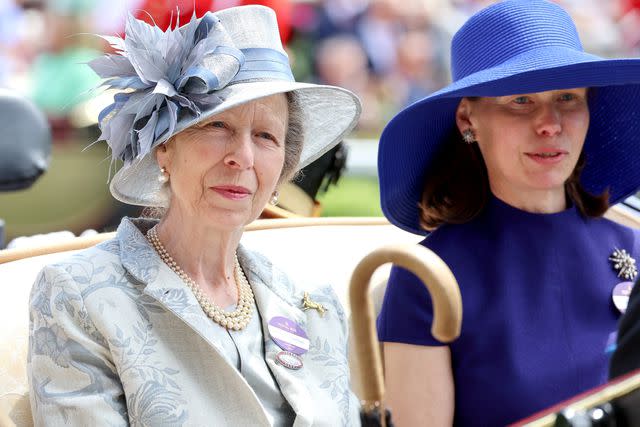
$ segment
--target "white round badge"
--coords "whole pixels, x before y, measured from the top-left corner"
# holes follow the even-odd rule
[[[277,363],[289,369],[293,370],[297,370],[302,368],[303,364],[302,359],[297,354],[287,351],[281,351],[275,355],[276,364]]]

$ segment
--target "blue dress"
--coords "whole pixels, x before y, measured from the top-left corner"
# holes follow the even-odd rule
[[[585,220],[574,207],[556,214],[532,214],[512,207],[494,197],[478,217],[466,224],[441,226],[420,243],[439,255],[452,270],[460,286],[463,308],[462,336],[450,345],[455,386],[455,405],[454,426],[498,426],[514,422],[606,381],[608,357],[605,351],[609,335],[616,330],[619,314],[611,299],[612,288],[621,281],[608,258],[616,248],[624,249],[637,259],[640,254],[640,233],[603,218]],[[444,345],[431,335],[432,307],[427,291],[415,276],[404,269],[393,267],[378,322],[378,334],[381,341],[431,346]]]

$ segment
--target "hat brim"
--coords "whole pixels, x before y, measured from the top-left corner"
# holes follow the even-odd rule
[[[302,107],[304,140],[301,156],[296,171],[317,159],[341,141],[354,128],[361,113],[361,107],[358,99],[352,92],[338,87],[285,81],[255,81],[231,85],[217,93],[224,101],[220,104],[203,112],[199,117],[188,120],[179,121],[173,134],[160,139],[159,143],[164,143],[172,136],[208,118],[224,111],[258,99],[278,94],[295,91]],[[168,207],[168,195],[158,180],[160,171],[155,158],[155,150],[151,150],[149,154],[122,167],[111,180],[110,189],[114,198],[127,204],[156,207]]]
[[[382,211],[390,222],[407,231],[418,234],[428,234],[420,226],[418,205],[433,160],[447,137],[455,128],[455,113],[461,98],[471,96],[501,96],[580,87],[598,88],[590,102],[590,125],[584,146],[587,162],[581,178],[586,189],[596,195],[609,188],[611,204],[616,203],[633,193],[640,185],[640,149],[633,146],[640,143],[640,59],[605,59],[569,48],[557,48],[528,51],[516,56],[509,61],[463,78],[422,100],[411,105],[395,116],[385,128],[380,139],[378,162]]]

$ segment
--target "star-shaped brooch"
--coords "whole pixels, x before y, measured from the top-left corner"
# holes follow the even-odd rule
[[[636,260],[629,255],[624,249],[618,249],[616,248],[608,259],[613,262],[613,267],[617,272],[617,277],[623,278],[627,280],[633,280],[636,278],[637,274]]]

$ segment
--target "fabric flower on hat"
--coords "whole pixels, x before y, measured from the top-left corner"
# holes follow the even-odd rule
[[[109,144],[113,159],[119,158],[128,163],[149,153],[151,149],[172,135],[180,116],[187,114],[197,117],[205,109],[223,101],[215,92],[226,86],[236,75],[244,63],[244,55],[235,46],[218,18],[207,13],[197,24],[195,14],[188,25],[164,31],[129,15],[125,29],[125,38],[102,36],[116,50],[116,54],[107,54],[90,62],[89,66],[102,78],[107,79],[100,85],[105,88],[124,90],[114,95],[114,102],[104,109],[98,117],[101,134],[98,140],[105,140]]]

